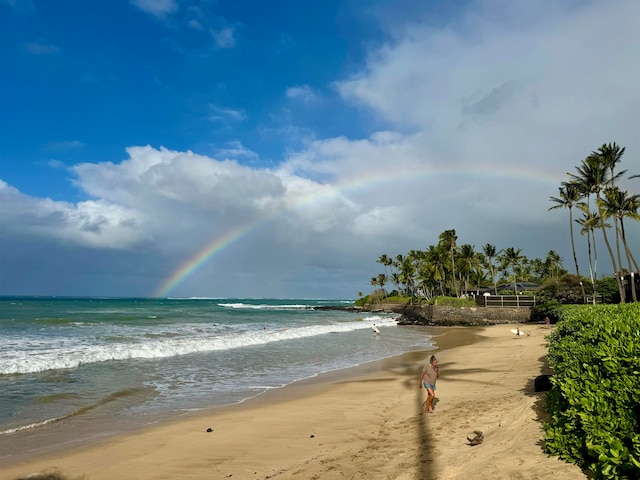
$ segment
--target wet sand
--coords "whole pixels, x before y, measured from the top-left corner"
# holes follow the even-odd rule
[[[541,449],[544,393],[534,393],[533,378],[546,371],[544,337],[549,331],[538,325],[528,326],[529,336],[517,337],[510,333],[509,324],[481,328],[450,327],[437,329],[437,351],[414,352],[355,368],[334,372],[272,391],[239,405],[213,409],[138,432],[114,437],[79,448],[66,448],[37,455],[0,468],[0,480],[55,468],[69,477],[88,480],[224,478],[241,479],[469,479],[473,478],[578,480],[588,478],[578,468],[546,455]],[[437,403],[433,414],[422,413],[425,391],[419,388],[419,374],[423,364],[433,352],[438,356],[442,372],[437,387]],[[474,430],[482,430],[485,439],[480,445],[470,446],[466,438],[474,435]]]

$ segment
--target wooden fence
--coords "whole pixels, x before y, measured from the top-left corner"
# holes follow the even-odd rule
[[[525,307],[530,308],[536,306],[536,296],[528,295],[487,295],[483,297],[484,299],[484,307],[501,308],[514,308]]]

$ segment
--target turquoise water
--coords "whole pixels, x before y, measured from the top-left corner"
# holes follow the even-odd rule
[[[393,315],[369,314],[338,310],[316,310],[317,306],[344,306],[353,303],[346,300],[248,299],[133,299],[0,297],[0,445],[21,432],[46,431],[51,425],[101,421],[116,422],[134,418],[138,424],[159,416],[174,415],[210,407],[240,402],[266,391],[326,372],[396,355],[407,351],[429,349],[432,345],[423,329],[397,326]],[[381,335],[372,334],[373,323],[381,329]]]

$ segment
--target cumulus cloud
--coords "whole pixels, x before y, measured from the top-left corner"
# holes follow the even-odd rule
[[[65,202],[58,202],[48,199],[36,199],[22,194],[16,189],[0,181],[0,196],[3,206],[0,212],[0,222],[5,232],[28,237],[48,237],[62,243],[87,247],[113,249],[129,249],[144,239],[144,221],[141,215],[133,209],[103,201],[87,201],[76,204]]]
[[[72,168],[76,187],[91,199],[74,204],[29,197],[0,182],[0,231],[25,236],[40,234],[90,248],[131,249],[141,247],[161,260],[153,274],[166,277],[197,251],[232,232],[245,232],[219,257],[202,268],[201,276],[183,287],[191,294],[243,294],[243,287],[265,282],[260,294],[310,294],[315,288],[307,282],[311,271],[323,292],[344,296],[367,287],[367,280],[376,270],[375,260],[383,253],[393,256],[436,243],[440,231],[455,228],[460,242],[521,248],[529,257],[542,256],[552,247],[569,259],[566,218],[558,212],[548,212],[549,200],[569,171],[602,142],[615,141],[627,147],[626,167],[640,149],[636,128],[640,103],[636,90],[640,80],[639,40],[634,19],[640,18],[640,2],[565,2],[541,7],[525,2],[484,1],[442,28],[426,21],[394,29],[387,43],[372,48],[362,70],[332,83],[345,104],[379,120],[387,128],[359,137],[318,138],[316,133],[291,124],[298,147],[272,168],[252,168],[241,161],[260,159],[260,155],[233,139],[212,156],[154,146],[133,146],[126,149],[127,159],[77,165]],[[211,120],[228,122],[246,120],[246,111],[210,104]],[[305,102],[315,99],[313,88],[303,84],[285,90],[288,99]],[[138,2],[138,7],[169,13],[175,2]],[[604,25],[616,25],[604,35],[593,35]]]

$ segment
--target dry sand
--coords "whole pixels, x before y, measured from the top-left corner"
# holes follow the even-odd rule
[[[544,393],[534,393],[533,378],[545,371],[545,336],[549,331],[542,326],[529,326],[530,336],[516,337],[511,333],[509,324],[483,328],[442,328],[435,339],[439,347],[435,352],[417,352],[306,381],[268,393],[241,405],[217,409],[131,435],[114,438],[87,448],[29,460],[24,463],[1,467],[0,480],[9,479],[55,467],[71,478],[83,478],[87,480],[144,479],[348,479],[537,479],[572,480],[587,478],[580,469],[544,454],[541,448]],[[422,365],[432,353],[438,356],[442,373],[437,386],[437,404],[433,414],[422,414],[425,391],[419,388],[419,375]],[[484,433],[484,443],[469,447],[467,439],[476,429]]]

